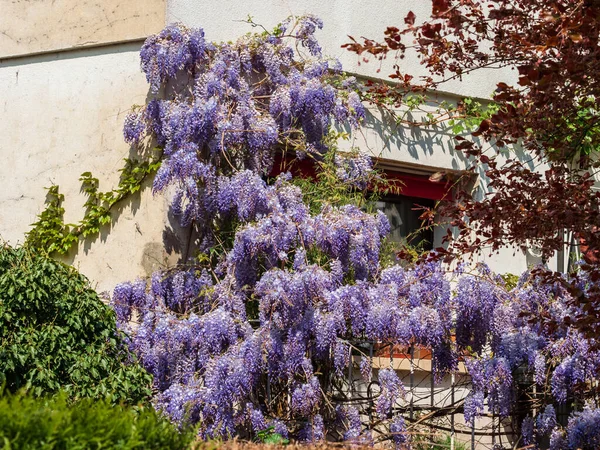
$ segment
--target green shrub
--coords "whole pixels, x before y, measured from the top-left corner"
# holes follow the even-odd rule
[[[0,245],[0,384],[11,393],[23,389],[37,396],[55,393],[59,390],[64,390],[72,400],[85,397],[106,398],[114,402],[136,403],[147,399],[150,394],[151,376],[132,359],[124,344],[123,337],[117,334],[114,313],[110,307],[102,302],[95,291],[90,288],[88,280],[71,267],[43,255],[35,254],[26,248],[14,248]]]
[[[19,394],[13,395],[9,394],[0,399],[0,449],[175,449],[183,449],[189,447],[194,437],[192,430],[179,431],[175,426],[160,416],[151,408],[136,409],[119,405],[115,406],[106,401],[94,401],[86,399],[70,404],[66,394],[60,394],[53,397],[35,397]]]
[[[434,442],[432,442],[426,437],[417,437],[413,442],[411,447],[415,450],[447,450],[451,448],[451,437],[447,435],[438,439]],[[454,445],[454,450],[467,450],[467,444],[461,441],[455,440]]]

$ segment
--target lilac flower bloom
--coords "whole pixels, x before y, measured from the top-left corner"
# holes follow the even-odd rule
[[[557,428],[555,428],[552,432],[550,437],[550,441],[549,450],[563,450],[569,447],[566,440],[565,435],[563,431]]]
[[[310,378],[309,382],[298,386],[293,390],[291,402],[292,410],[301,415],[306,417],[311,415],[320,404],[321,398],[320,386],[317,378],[313,376]]]
[[[444,337],[445,331],[438,314],[433,308],[425,307],[417,307],[410,312],[409,323],[410,331],[415,343],[429,347],[436,347],[441,344]]]
[[[563,403],[567,400],[567,396],[573,383],[581,378],[576,367],[577,365],[573,358],[570,356],[564,359],[554,371],[551,380],[551,387],[553,396],[560,402]]]
[[[337,169],[336,174],[339,179],[350,186],[360,190],[363,190],[367,188],[368,182],[373,169],[373,163],[370,156],[358,153],[357,155],[343,156],[338,153],[335,157],[335,163],[338,168]]]
[[[479,416],[483,412],[484,406],[484,396],[483,392],[479,391],[472,391],[465,400],[464,405],[464,416],[466,424],[471,424],[475,418]]]
[[[392,435],[392,439],[394,443],[396,448],[403,448],[402,446],[407,444],[409,441],[409,437],[406,433],[406,427],[405,422],[403,417],[397,414],[390,425],[390,432]]]
[[[361,434],[362,425],[359,410],[353,406],[337,406],[336,410],[338,421],[341,422],[342,426],[345,430],[343,437],[343,441],[357,441]]]
[[[190,30],[180,24],[168,25],[159,35],[150,36],[143,45],[141,51],[141,65],[153,92],[157,92],[161,86],[167,79],[175,77],[180,70],[189,70],[192,66],[205,57],[205,52],[213,49],[212,45],[208,45],[204,40],[204,34],[202,30]]]
[[[123,132],[124,136],[126,142],[132,144],[138,144],[141,139],[146,131],[146,124],[144,120],[144,111],[137,111],[131,113],[127,115],[125,120]]]
[[[334,349],[334,368],[338,376],[342,376],[345,370],[348,366],[350,362],[350,348],[348,344],[338,339],[335,344]]]
[[[115,287],[111,303],[111,305],[115,311],[118,322],[124,324],[131,320],[132,308],[132,301],[131,297],[132,293],[132,284],[127,282],[119,284]]]
[[[396,401],[400,399],[405,393],[404,387],[395,370],[387,368],[389,369],[381,369],[378,374],[378,379],[381,391],[376,403],[376,410],[381,419],[385,419],[391,413],[392,408]]]
[[[265,430],[268,428],[267,422],[264,417],[263,413],[259,410],[254,408],[254,405],[251,403],[249,403],[245,406],[248,412],[249,418],[252,428],[255,433]]]
[[[480,352],[485,344],[489,332],[491,328],[494,309],[498,303],[498,297],[496,293],[496,287],[491,283],[474,277],[464,276],[458,281],[458,291],[455,299],[457,315],[456,328],[456,340],[458,345],[463,348],[470,346],[475,352]]]
[[[321,48],[314,36],[315,30],[323,28],[323,21],[314,15],[307,15],[300,18],[299,23],[298,30],[296,34],[303,46],[305,46],[313,56],[321,56]]]
[[[568,447],[571,449],[595,449],[600,448],[600,409],[593,409],[587,406],[583,411],[574,413],[568,420],[567,435]]]
[[[325,437],[325,432],[323,419],[320,414],[316,414],[310,418],[302,430],[300,431],[299,436],[300,440],[307,442],[317,442],[323,440]]]
[[[363,356],[361,359],[360,364],[360,372],[363,378],[363,380],[370,382],[372,377],[372,362],[370,358],[367,358]]]

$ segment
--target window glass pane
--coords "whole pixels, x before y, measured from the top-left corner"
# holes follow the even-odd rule
[[[384,198],[377,202],[377,209],[381,210],[387,217],[390,223],[391,228],[390,237],[390,241],[400,244],[407,244],[421,250],[431,250],[433,247],[433,230],[420,230],[422,222],[419,218],[423,211],[419,207],[433,207],[433,200],[402,196],[384,197]]]

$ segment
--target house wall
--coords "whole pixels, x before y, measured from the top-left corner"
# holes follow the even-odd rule
[[[122,1],[118,0],[55,0],[51,1],[29,0],[1,0],[2,15],[0,15],[0,58],[11,57],[100,45],[142,39],[162,28],[165,20],[165,4],[163,0]]]
[[[251,13],[255,22],[271,27],[291,14],[314,13],[324,20],[325,26],[318,36],[326,54],[340,59],[346,70],[361,76],[385,78],[393,61],[365,63],[339,46],[348,41],[347,35],[380,37],[386,25],[400,24],[411,8],[422,19],[429,15],[429,3],[403,0],[344,0],[291,2],[287,0],[235,1],[161,0],[105,1],[57,0],[53,2],[18,0],[0,0],[4,12],[0,20],[0,96],[2,100],[0,153],[4,157],[0,172],[5,187],[0,192],[0,237],[12,244],[23,242],[25,233],[44,207],[45,187],[58,184],[65,195],[66,221],[75,222],[82,216],[85,198],[80,194],[79,174],[91,170],[101,181],[101,189],[109,189],[117,183],[119,169],[130,151],[121,134],[123,120],[131,105],[144,103],[149,89],[139,68],[138,52],[144,38],[170,22],[180,21],[190,26],[202,26],[211,40],[230,40],[255,29],[242,21]],[[125,203],[112,227],[105,228],[99,238],[85,241],[64,259],[80,268],[101,290],[111,289],[117,282],[145,275],[161,265],[172,264],[178,260],[178,249],[186,246],[186,235],[172,226],[163,197],[153,198],[147,188],[141,195]],[[377,110],[371,108],[369,120],[342,148],[357,146],[363,151],[395,162],[399,167],[416,165],[427,173],[441,169],[462,170],[466,162],[453,151],[451,135],[443,130],[427,131],[392,127]],[[498,80],[513,76],[510,71],[488,71],[448,85],[440,97],[455,101],[461,94],[488,98]],[[519,251],[508,250],[492,256],[483,256],[496,271],[519,273],[535,260]],[[406,72],[423,73],[417,59],[412,55],[402,62]],[[480,193],[487,189],[482,181]]]
[[[386,26],[400,23],[411,8],[420,18],[429,16],[428,3],[403,0],[306,0],[302,2],[283,0],[212,1],[202,0],[105,0],[101,2],[82,0],[35,1],[31,0],[0,0],[0,123],[0,181],[0,238],[12,244],[23,242],[25,234],[44,207],[45,188],[57,183],[65,196],[66,222],[76,222],[82,217],[85,198],[80,193],[79,174],[89,170],[100,179],[100,189],[107,190],[116,185],[123,158],[130,156],[130,148],[122,141],[122,123],[131,105],[146,102],[148,87],[139,67],[139,50],[145,37],[160,30],[166,23],[180,21],[190,26],[202,26],[210,40],[230,40],[254,29],[243,20],[251,13],[255,22],[271,27],[291,14],[314,13],[324,20],[325,28],[318,34],[326,55],[339,58],[347,71],[366,77],[384,78],[391,70],[392,61],[365,63],[339,46],[348,41],[347,35],[379,37]],[[90,278],[99,290],[111,290],[117,282],[148,275],[158,268],[174,264],[187,244],[187,237],[168,216],[164,196],[153,197],[147,188],[123,205],[113,225],[104,228],[98,238],[84,241],[64,259]],[[425,173],[446,169],[460,171],[467,163],[453,151],[451,134],[443,130],[432,131],[398,128],[388,123],[378,110],[371,108],[366,124],[341,148],[357,146],[363,151],[392,161],[398,167],[417,167]],[[507,70],[482,72],[447,85],[440,98],[454,101],[461,96],[488,98],[498,80],[511,80],[514,74]],[[534,256],[508,250],[496,255],[482,257],[497,271],[519,273],[536,260]],[[404,72],[424,73],[415,56],[402,61]],[[437,395],[447,395],[448,383],[445,379]],[[487,190],[483,177],[478,196]],[[419,383],[428,384],[419,373]]]
[[[77,222],[82,216],[85,199],[80,193],[79,175],[89,170],[100,179],[100,190],[109,190],[117,184],[124,157],[130,156],[130,148],[123,142],[122,125],[126,114],[133,104],[142,104],[146,101],[147,85],[139,66],[139,50],[146,36],[164,28],[166,6],[164,0],[115,1],[94,2],[77,0],[58,0],[54,2],[0,0],[0,92],[0,153],[2,160],[0,167],[0,239],[16,244],[23,241],[26,232],[44,207],[45,187],[57,184],[65,196],[66,222]],[[106,226],[98,238],[85,241],[63,259],[79,268],[101,290],[111,290],[116,283],[148,274],[163,264],[176,261],[178,255],[164,251],[163,234],[170,236],[164,197],[153,198],[148,188],[124,204],[111,228]]]

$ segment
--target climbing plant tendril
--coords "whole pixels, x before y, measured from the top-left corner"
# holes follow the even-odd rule
[[[197,424],[201,438],[258,437],[271,430],[283,439],[318,441],[326,438],[367,444],[387,438],[404,449],[418,424],[406,421],[405,387],[392,367],[383,367],[375,373],[365,344],[416,346],[431,349],[433,373],[437,380],[456,370],[462,357],[472,378],[472,392],[457,407],[469,422],[487,410],[501,417],[511,416],[516,402],[515,372],[525,372],[541,393],[538,417],[526,419],[524,441],[551,434],[555,449],[568,441],[582,448],[594,448],[598,425],[588,426],[599,413],[593,402],[573,415],[566,430],[557,425],[550,406],[576,398],[590,401],[589,386],[600,365],[600,356],[594,345],[569,328],[549,329],[523,318],[523,312],[563,316],[574,313],[567,291],[526,273],[512,289],[484,266],[447,273],[439,263],[424,263],[411,268],[381,265],[382,241],[390,229],[384,214],[364,212],[356,193],[365,191],[373,174],[372,161],[366,156],[340,154],[330,139],[332,126],[354,128],[366,116],[351,79],[344,76],[338,63],[324,58],[314,34],[323,24],[312,15],[284,21],[274,31],[247,35],[234,42],[214,44],[206,40],[203,31],[176,24],[147,39],[141,51],[142,68],[156,97],[126,118],[124,138],[135,147],[154,140],[164,153],[152,187],[155,193],[172,192],[172,209],[183,225],[197,229],[198,258],[184,266],[153,274],[152,279],[122,283],[115,288],[112,301],[121,328],[130,336],[128,344],[154,378],[154,404],[174,421]],[[317,165],[333,163],[337,182],[353,201],[305,202],[302,190],[288,172],[268,181],[277,152],[315,160]],[[376,379],[378,390],[367,398],[349,390],[347,370],[356,363],[366,383]]]
[[[112,212],[117,204],[140,190],[144,182],[151,175],[155,173],[160,165],[160,158],[150,158],[137,160],[125,159],[125,166],[120,170],[121,176],[117,188],[107,192],[99,192],[99,180],[89,172],[85,172],[81,175],[82,191],[87,197],[84,216],[77,224],[64,224],[64,194],[61,195],[58,184],[47,188],[46,207],[40,214],[32,229],[27,233],[26,246],[34,250],[43,251],[49,254],[65,254],[83,238],[91,237],[98,234],[101,227],[110,224],[112,220]]]

